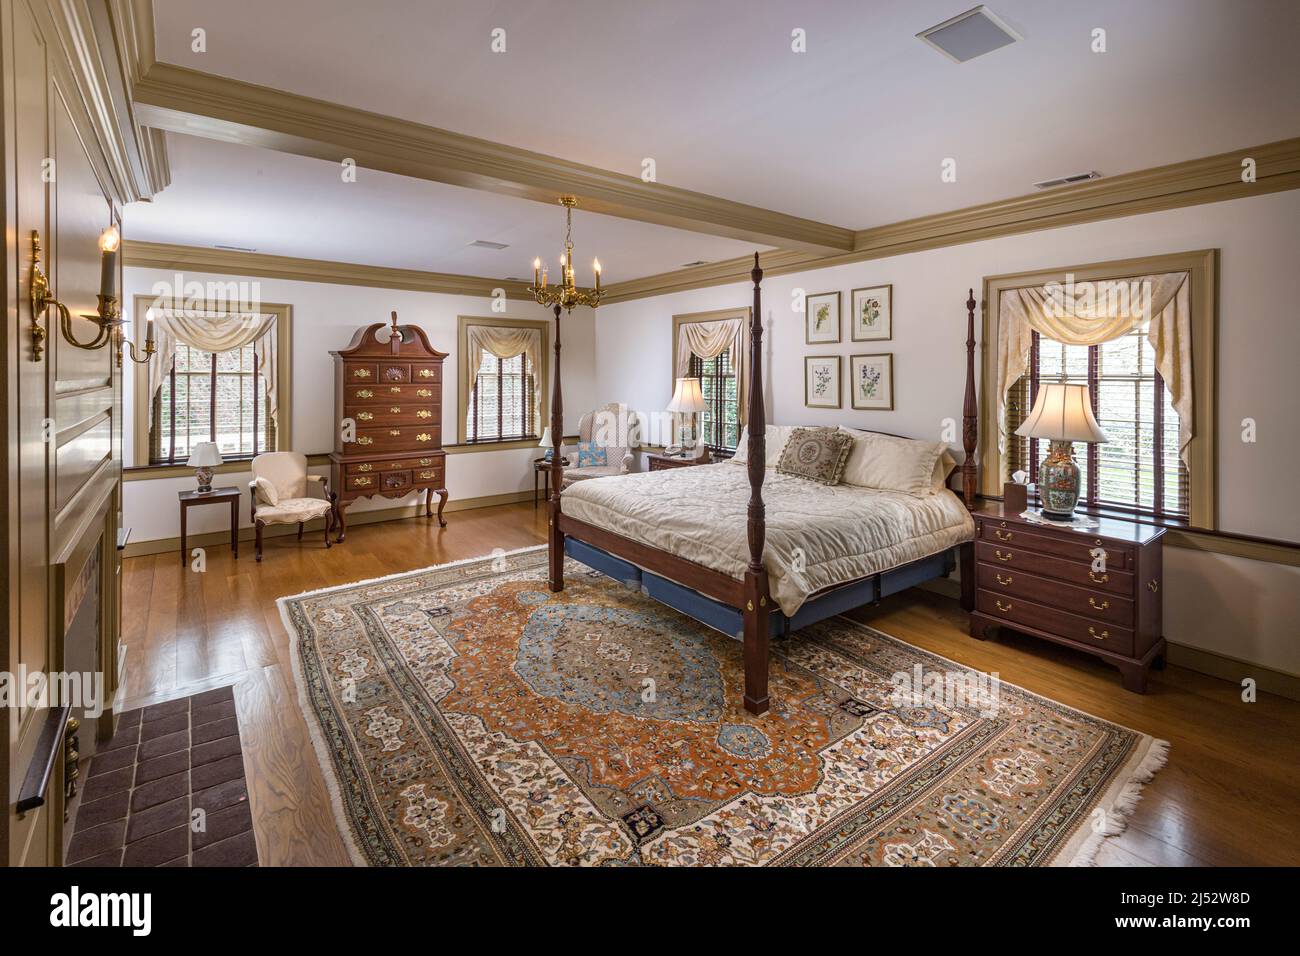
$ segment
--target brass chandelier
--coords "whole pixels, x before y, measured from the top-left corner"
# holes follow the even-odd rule
[[[594,288],[584,289],[575,286],[572,234],[572,212],[577,203],[577,198],[570,195],[560,196],[559,202],[566,208],[566,226],[565,251],[561,258],[561,282],[554,286],[549,285],[547,271],[538,257],[534,261],[534,284],[527,289],[538,304],[559,307],[569,311],[580,305],[596,308],[603,294],[600,283],[601,266],[598,260],[593,260],[595,280]]]

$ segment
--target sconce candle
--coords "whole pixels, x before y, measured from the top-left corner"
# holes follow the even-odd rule
[[[100,287],[101,295],[111,298],[115,298],[117,294],[117,253],[120,243],[120,234],[115,226],[110,226],[101,235],[99,239],[99,247],[101,251],[101,282]]]

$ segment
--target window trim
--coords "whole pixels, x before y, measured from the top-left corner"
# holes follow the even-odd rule
[[[1217,491],[1217,287],[1218,249],[1208,249],[984,277],[983,282],[980,403],[980,493],[987,497],[1002,497],[1005,461],[997,446],[998,426],[994,391],[997,379],[998,306],[1002,291],[1065,281],[1068,273],[1077,281],[1105,281],[1166,272],[1189,272],[1192,329],[1195,435],[1189,446],[1189,518],[1185,527],[1218,530]],[[1151,515],[1127,516],[1150,519]]]
[[[742,307],[674,315],[672,319],[671,336],[671,361],[666,404],[675,392],[681,326],[685,324],[698,324],[737,318],[741,320],[740,355],[732,358],[737,380],[738,423],[742,432],[747,424],[749,365],[749,339],[752,308]],[[680,413],[672,413],[673,425],[671,443],[680,432]]]
[[[249,306],[259,312],[274,313],[277,318],[277,379],[276,450],[292,450],[292,367],[293,325],[291,304],[257,303]],[[151,400],[148,391],[148,365],[132,363],[133,439],[131,470],[135,472],[148,471],[165,471],[184,466],[149,462],[149,441]],[[176,309],[184,308],[231,312],[231,303],[172,299],[150,295],[137,295],[132,298],[134,327],[139,330],[139,320],[149,308]],[[229,458],[230,465],[247,464],[252,458]]]
[[[550,394],[551,320],[537,320],[513,319],[496,316],[487,317],[462,315],[458,317],[457,341],[459,354],[457,358],[457,381],[458,403],[456,412],[457,432],[457,445],[469,450],[491,450],[509,447],[535,447],[536,441],[515,438],[470,442],[467,437],[467,417],[470,401],[468,330],[472,327],[496,327],[538,329],[541,334],[540,367],[537,372],[541,395],[538,405],[539,423],[543,430],[550,426]]]

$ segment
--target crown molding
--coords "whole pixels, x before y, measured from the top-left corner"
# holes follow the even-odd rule
[[[164,63],[154,63],[134,87],[137,115],[150,127],[339,162],[351,157],[360,167],[550,203],[563,193],[577,195],[583,210],[773,246],[806,249],[822,253],[851,251],[855,244],[851,230],[691,191],[437,128]]]
[[[480,297],[491,299],[495,290],[503,288],[507,299],[533,301],[524,283],[490,278],[272,255],[258,253],[128,240],[123,243],[123,265],[129,267],[142,267],[208,273],[232,276],[245,276]]]
[[[1300,137],[1078,184],[855,232],[854,250],[827,256],[786,249],[761,254],[764,275],[772,276],[824,268],[1009,235],[1300,188]],[[741,257],[608,285],[604,304],[748,280],[753,259]],[[1248,157],[1256,160],[1256,182],[1242,182],[1242,161]]]

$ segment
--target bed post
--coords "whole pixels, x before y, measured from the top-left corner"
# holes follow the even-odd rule
[[[978,447],[978,430],[977,397],[975,382],[975,302],[973,288],[968,290],[968,326],[966,342],[966,376],[963,415],[963,443],[965,458],[961,466],[963,498],[967,508],[974,511],[977,488],[977,470],[976,455]],[[961,606],[968,611],[974,610],[974,543],[968,542],[960,545]]]
[[[548,544],[548,587],[551,592],[563,591],[564,536],[559,527],[559,519],[561,512],[561,488],[563,481],[562,448],[563,418],[561,377],[561,306],[557,304],[553,308],[555,319],[553,381],[550,428],[553,442],[551,470],[551,498],[548,504],[549,523]]]
[[[763,562],[765,535],[765,508],[762,497],[762,485],[765,473],[766,450],[762,368],[762,325],[760,285],[763,273],[759,265],[759,257],[756,252],[751,276],[754,286],[750,324],[747,469],[750,491],[747,515],[747,533],[750,557],[744,578],[743,649],[745,679],[744,706],[749,713],[760,715],[769,709],[768,680],[769,658],[769,613],[768,577]]]

